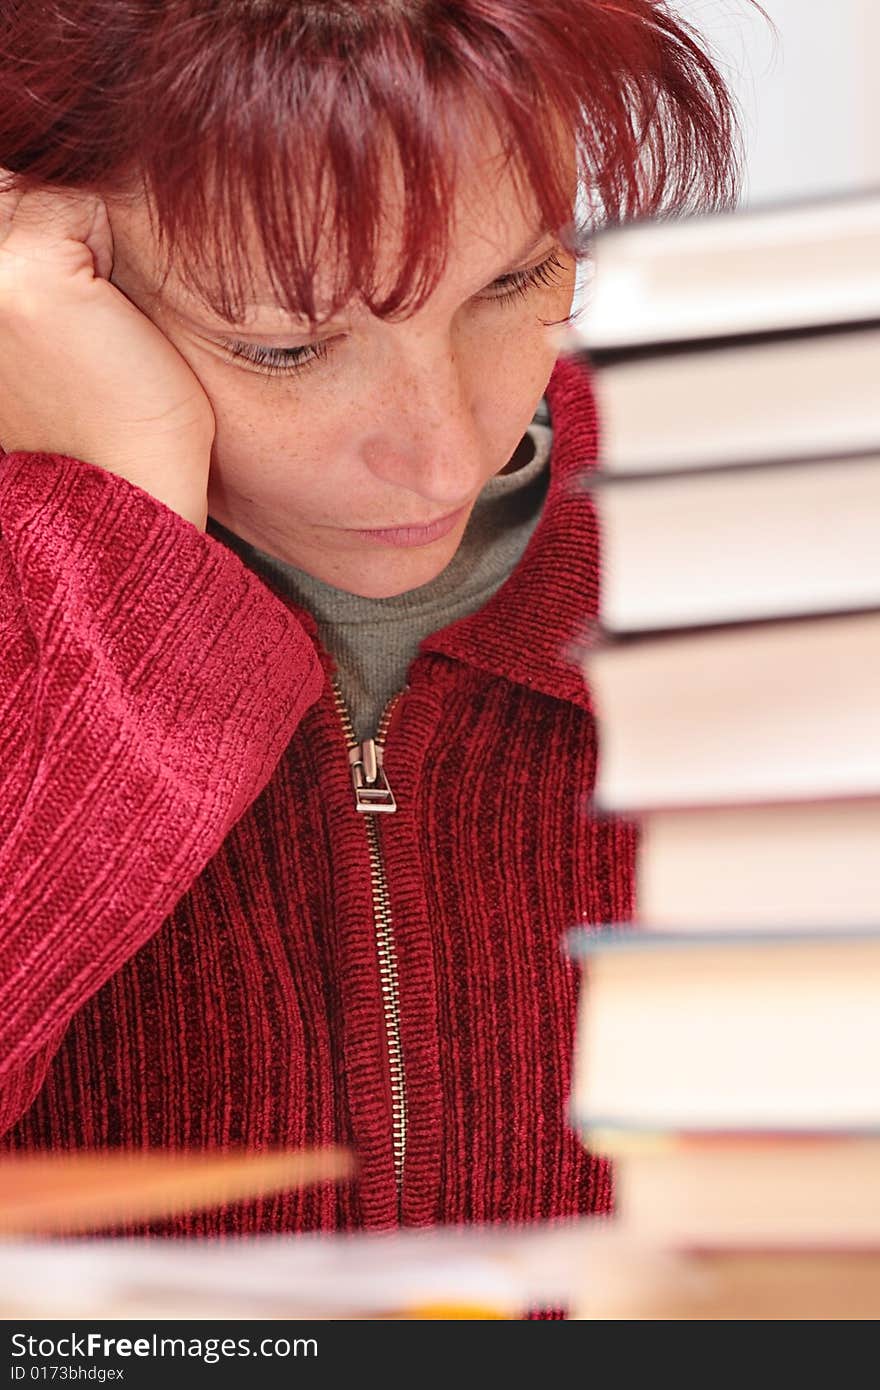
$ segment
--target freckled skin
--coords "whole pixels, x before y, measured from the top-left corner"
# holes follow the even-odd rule
[[[210,515],[244,539],[340,589],[370,597],[388,597],[428,583],[448,565],[459,545],[474,503],[488,479],[525,458],[519,446],[552,371],[558,351],[555,333],[540,322],[564,319],[571,309],[575,267],[550,230],[522,267],[531,269],[554,250],[561,265],[551,285],[539,285],[504,305],[493,284],[540,229],[537,210],[522,205],[508,172],[500,172],[497,141],[488,135],[459,184],[449,260],[443,278],[423,308],[403,322],[385,323],[356,303],[328,345],[328,356],[288,376],[267,376],[254,365],[229,361],[218,344],[224,338],[248,342],[247,331],[224,328],[181,289],[173,273],[160,293],[153,292],[159,260],[145,205],[107,203],[114,237],[114,283],[160,327],[193,368],[210,399],[217,423],[208,493]],[[403,549],[370,542],[346,528],[426,524],[465,504],[466,512],[450,533],[429,545]],[[247,323],[267,346],[292,347],[309,342],[307,335],[268,309]],[[393,174],[389,174],[383,195],[392,225],[401,208]],[[393,281],[392,250],[382,271]]]

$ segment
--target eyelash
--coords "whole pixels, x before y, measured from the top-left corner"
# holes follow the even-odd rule
[[[223,346],[230,358],[241,360],[258,367],[263,374],[274,376],[288,376],[307,370],[330,355],[327,343],[320,343],[290,348],[278,348],[232,343]],[[500,305],[507,305],[527,295],[538,286],[549,287],[557,283],[556,272],[564,269],[555,251],[540,264],[530,269],[513,272],[494,283],[504,287],[501,293],[488,296],[486,301]]]

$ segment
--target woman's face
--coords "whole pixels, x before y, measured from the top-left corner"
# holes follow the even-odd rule
[[[423,307],[406,321],[384,322],[356,302],[312,339],[306,326],[271,303],[248,307],[246,322],[232,327],[186,293],[173,273],[157,294],[159,258],[145,205],[107,205],[114,236],[113,282],[157,324],[194,369],[212,404],[217,423],[208,495],[210,515],[241,538],[342,590],[369,597],[392,596],[428,583],[448,565],[460,542],[475,501],[487,481],[511,463],[543,393],[558,353],[556,334],[541,323],[567,317],[574,289],[574,262],[521,202],[507,172],[498,173],[498,150],[489,146],[484,160],[474,160],[459,193],[446,273]],[[455,511],[460,513],[447,533],[406,546],[361,533],[366,529],[424,526]],[[256,363],[228,357],[225,343],[251,354],[296,347],[302,366],[269,375]],[[391,241],[381,287],[395,279]],[[541,266],[548,283],[526,284],[527,272]]]

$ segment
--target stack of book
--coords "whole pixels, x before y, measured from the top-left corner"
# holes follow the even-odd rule
[[[598,930],[575,927],[569,945],[585,968],[573,1095],[574,1120],[591,1146],[615,1159],[618,1233],[660,1254],[690,1251],[716,1292],[702,1303],[663,1275],[620,1295],[613,1314],[596,1293],[587,1316],[872,1317],[880,1313],[880,785],[880,194],[639,225],[597,237],[592,299],[573,346],[590,357],[602,431],[599,472],[590,480],[601,536],[600,622],[580,654],[599,725],[595,809],[639,822],[635,921]]]

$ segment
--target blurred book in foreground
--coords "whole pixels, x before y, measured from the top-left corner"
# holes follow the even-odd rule
[[[647,631],[880,607],[880,546],[877,542],[877,518],[880,513],[880,449],[863,456],[629,478],[602,477],[593,482],[602,519],[603,578],[602,619],[605,631],[620,635]]]
[[[690,932],[686,935],[618,930],[605,933],[588,929],[570,934],[571,950],[586,966],[571,1103],[574,1121],[580,1130],[773,1132],[874,1131],[880,1118],[880,928],[859,933],[830,930],[808,934]]]
[[[595,803],[607,811],[878,796],[880,785],[880,611],[813,617],[662,634],[601,643],[586,657],[587,678],[598,707],[601,743]]]
[[[614,1159],[616,1201],[628,1227],[645,1241],[686,1249],[749,1250],[753,1248],[801,1250],[880,1250],[880,1204],[876,1201],[880,1166],[880,1136],[853,1139],[842,1135],[798,1134],[784,1139],[779,1134],[673,1133],[644,1134],[589,1130],[590,1148]]]
[[[705,808],[660,808],[641,815],[638,861],[639,924],[645,930],[705,931],[707,923],[727,931],[766,929],[795,932],[826,927],[831,921],[841,930],[877,922],[880,886],[880,797],[799,802]]]
[[[635,347],[733,337],[874,320],[880,321],[880,193],[880,189],[847,196],[738,209],[733,215],[708,214],[660,221],[644,221],[602,233],[593,244],[594,277],[589,312],[577,326],[577,345],[593,355]]]
[[[826,459],[876,450],[880,441],[880,395],[876,388],[876,366],[880,345],[880,190],[856,196],[641,223],[603,232],[595,240],[588,310],[565,333],[563,348],[591,355],[602,434],[602,467],[607,475],[640,474],[802,459]]]
[[[880,436],[880,394],[877,390],[876,365],[880,349],[880,328],[872,324],[796,335],[790,338],[714,344],[710,347],[630,354],[596,363],[596,391],[602,430],[604,462],[610,474],[638,474],[828,457],[874,451]]]
[[[880,1313],[880,1253],[876,1250],[839,1251],[823,1249],[810,1250],[724,1249],[678,1250],[632,1239],[613,1244],[611,1235],[606,1245],[591,1252],[592,1279],[585,1284],[576,1316],[589,1320],[876,1320]]]
[[[95,1231],[125,1222],[158,1219],[324,1181],[339,1181],[354,1173],[354,1161],[345,1150],[329,1148],[320,1150],[248,1152],[218,1154],[110,1151],[105,1153],[33,1154],[0,1157],[0,1236]]]
[[[101,1318],[371,1318],[405,1316],[457,1316],[517,1317],[535,1308],[569,1306],[577,1299],[588,1265],[586,1258],[593,1222],[586,1220],[520,1227],[446,1228],[381,1233],[309,1234],[193,1240],[90,1241],[75,1245],[54,1242],[0,1243],[0,1317]]]
[[[176,1320],[411,1318],[516,1318],[538,1308],[565,1307],[575,1319],[808,1318],[874,1319],[880,1311],[880,1255],[870,1250],[851,1254],[811,1249],[769,1252],[688,1250],[617,1233],[604,1222],[586,1219],[537,1226],[415,1230],[381,1234],[283,1236],[196,1241],[96,1241],[73,1247],[40,1242],[0,1246],[0,1318],[172,1319],[172,1326],[153,1328],[155,1336],[174,1338]]]

